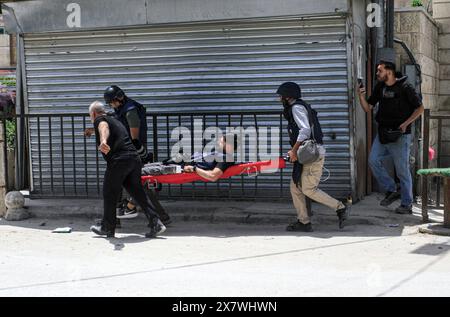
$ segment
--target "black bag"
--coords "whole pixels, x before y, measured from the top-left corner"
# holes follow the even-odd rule
[[[383,127],[379,127],[379,139],[381,144],[395,143],[403,134],[402,130]]]

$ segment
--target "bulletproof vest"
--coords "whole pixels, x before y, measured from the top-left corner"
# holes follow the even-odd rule
[[[389,88],[384,84],[381,87],[381,97],[379,103],[378,111],[375,118],[378,124],[385,127],[397,128],[411,116],[412,111],[408,111],[408,99],[405,95],[405,86],[410,85],[407,81],[407,77],[405,76],[397,81],[397,83]]]
[[[297,141],[300,129],[295,121],[292,111],[294,105],[301,105],[306,108],[308,113],[309,123],[313,131],[314,138],[318,144],[323,144],[323,135],[321,127],[317,116],[317,112],[308,104],[299,98],[292,106],[285,108],[283,113],[285,118],[288,122],[288,130],[290,141],[291,146],[294,146]]]
[[[125,126],[129,134],[130,138],[131,138],[130,132],[130,128],[126,116],[126,114],[133,109],[137,109],[140,121],[139,134],[139,140],[145,145],[147,145],[147,130],[148,130],[146,118],[146,110],[144,106],[137,102],[127,97],[125,97],[123,106],[122,106],[115,110],[115,115],[118,120]]]

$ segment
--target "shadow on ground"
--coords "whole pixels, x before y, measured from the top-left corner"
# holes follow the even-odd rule
[[[288,236],[309,237],[321,239],[330,239],[334,237],[389,237],[417,233],[417,226],[422,224],[419,206],[415,206],[413,215],[398,215],[393,212],[395,205],[389,208],[379,207],[380,195],[371,195],[349,209],[350,216],[345,228],[341,230],[338,227],[337,218],[333,211],[317,204],[313,204],[314,215],[312,219],[314,229],[313,233],[289,232],[285,230],[287,224],[296,220],[294,208],[290,202],[282,203],[223,202],[167,201],[161,202],[172,217],[173,221],[159,239],[168,239],[181,236],[198,237],[211,237],[221,239],[250,236],[266,236],[270,238],[280,236]],[[71,227],[73,232],[89,233],[89,228],[101,216],[101,201],[89,202],[65,201],[55,202],[51,208],[52,201],[45,203],[39,201],[35,209],[36,203],[29,209],[36,217],[27,220],[15,222],[0,221],[0,226],[9,226],[25,228],[34,230],[51,231],[59,227]],[[146,218],[141,214],[135,219],[122,220],[122,228],[116,230],[116,237],[108,240],[120,251],[121,244],[137,243],[148,241],[144,236],[148,231]],[[432,216],[435,212],[439,217],[439,211],[431,211]],[[92,234],[93,238],[103,239]]]

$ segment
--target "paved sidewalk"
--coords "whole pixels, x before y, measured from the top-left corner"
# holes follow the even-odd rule
[[[291,202],[281,203],[163,201],[174,221],[163,235],[156,239],[147,239],[143,236],[147,230],[145,217],[141,214],[138,218],[123,221],[114,238],[108,239],[95,236],[88,228],[101,212],[101,201],[29,201],[29,208],[37,217],[15,223],[0,220],[0,296],[252,296],[450,296],[450,238],[417,233],[421,223],[420,210],[416,208],[413,215],[403,216],[394,214],[391,210],[377,206],[381,196],[373,195],[351,207],[351,218],[343,230],[338,229],[336,217],[331,210],[314,205],[314,233],[285,232],[285,225],[296,218]],[[72,233],[51,233],[54,228],[68,226],[72,228]],[[430,213],[438,222],[442,219],[437,210]]]
[[[222,222],[262,224],[286,224],[296,220],[296,212],[290,199],[285,202],[260,202],[238,201],[189,201],[161,200],[162,204],[175,222],[186,221],[202,221],[216,223]],[[397,215],[393,211],[398,205],[400,201],[393,203],[389,208],[378,206],[383,197],[381,194],[373,194],[350,207],[350,214],[349,225],[361,224],[366,225],[397,225],[401,226],[408,225],[421,225],[421,213],[420,206],[414,206],[413,215]],[[39,218],[57,219],[62,218],[101,218],[103,211],[103,200],[85,200],[81,199],[75,200],[31,200],[27,199],[26,204],[31,212]],[[334,224],[338,221],[335,213],[327,207],[314,203],[312,209],[314,213],[313,224]],[[443,222],[443,211],[430,209],[430,221]]]
[[[192,221],[175,223],[158,239],[146,239],[143,235],[147,230],[143,219],[133,219],[124,224],[114,238],[108,239],[95,236],[88,229],[92,222],[86,218],[44,220],[35,218],[23,222],[13,223],[0,220],[0,296],[199,296],[203,297],[214,296],[226,297],[245,296],[450,296],[450,238],[418,234],[416,226],[393,227],[372,225],[350,225],[340,232],[335,225],[317,225],[314,233],[288,233],[284,225],[215,223]],[[50,233],[53,228],[71,226],[74,232],[68,234]]]

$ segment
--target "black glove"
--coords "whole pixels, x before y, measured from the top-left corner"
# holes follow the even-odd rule
[[[137,139],[132,140],[132,142],[135,147],[142,162],[145,163],[148,159],[148,153],[146,147]]]

